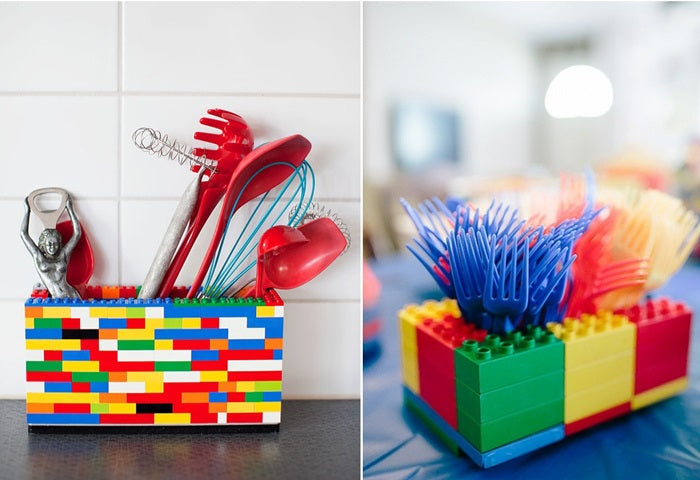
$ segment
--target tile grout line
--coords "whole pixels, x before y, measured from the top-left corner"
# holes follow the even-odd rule
[[[123,113],[123,61],[124,53],[123,42],[124,36],[122,30],[124,24],[123,19],[124,9],[123,2],[119,1],[117,4],[117,53],[116,57],[117,65],[116,73],[117,77],[118,120],[117,125],[117,157],[118,161],[117,178],[117,242],[117,285],[122,285],[122,266],[123,246],[122,215],[122,179],[123,157],[122,140],[123,128],[122,124],[124,116]]]
[[[204,92],[200,91],[175,91],[171,92],[161,91],[132,91],[126,92],[122,90],[117,91],[0,91],[0,97],[9,97],[20,96],[24,97],[39,96],[95,96],[112,97],[116,96],[125,97],[138,97],[142,96],[165,97],[265,97],[282,98],[286,97],[293,98],[342,99],[360,99],[360,94],[330,93],[310,93],[288,92],[254,92],[208,91]]]

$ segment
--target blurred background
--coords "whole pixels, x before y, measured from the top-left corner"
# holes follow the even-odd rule
[[[550,188],[560,172],[580,172],[591,166],[600,181],[632,184],[674,192],[699,209],[697,200],[700,126],[700,4],[692,2],[563,2],[364,3],[364,257],[380,257],[401,251],[415,231],[398,202],[401,196],[414,203],[433,196],[477,199],[504,190]]]

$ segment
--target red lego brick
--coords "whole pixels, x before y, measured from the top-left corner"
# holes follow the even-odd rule
[[[34,290],[33,290],[30,296],[32,298],[44,298],[44,299],[48,298],[48,294],[49,296],[48,290],[44,289],[36,289]]]
[[[135,298],[136,296],[136,287],[134,286],[120,286],[119,289],[119,294],[120,298],[128,299],[129,298]]]
[[[127,329],[145,329],[145,319],[143,318],[128,318],[126,319],[127,325]]]
[[[62,359],[63,351],[44,350],[44,360],[47,361],[62,361]]]
[[[263,293],[263,299],[267,305],[272,306],[279,306],[284,304],[282,300],[275,290],[268,290]]]
[[[574,434],[622,415],[629,413],[631,410],[631,405],[629,401],[622,404],[571,423],[565,425],[565,435],[568,436]]]
[[[252,371],[241,371],[239,372],[228,372],[228,381],[282,381],[282,371],[262,371],[258,372]]]
[[[274,350],[229,350],[225,351],[220,351],[220,359],[231,360],[268,360],[274,358]]]
[[[189,290],[189,288],[184,286],[176,286],[171,289],[169,296],[171,298],[185,298]]]
[[[204,317],[202,318],[201,319],[201,328],[209,329],[210,328],[218,329],[220,324],[219,322],[219,318],[218,317],[208,318]]]
[[[81,350],[90,351],[91,353],[91,360],[96,360],[98,359],[94,356],[95,352],[99,351],[99,339],[80,339]],[[116,362],[116,356],[115,359]]]
[[[218,420],[217,414],[208,413],[192,412],[190,416],[191,423],[196,424],[216,424]]]
[[[90,392],[90,383],[88,382],[73,382],[71,386],[72,390],[72,392]],[[80,412],[66,412],[69,413],[82,413]]]
[[[141,414],[100,414],[100,424],[142,424],[149,425],[154,423],[154,413],[143,413]]]
[[[54,413],[91,413],[91,404],[85,403],[55,403],[54,406]]]
[[[179,403],[173,403],[173,413],[181,413],[204,414],[209,414],[209,403],[185,403],[187,404]]]
[[[182,340],[174,339],[173,342],[173,350],[210,350],[210,340]]]
[[[80,329],[80,319],[76,318],[63,318],[62,321],[62,329],[76,329],[74,330]]]
[[[197,361],[191,361],[191,367],[192,371],[221,371],[228,370],[228,360],[224,359],[213,361],[203,361],[205,360]]]
[[[108,360],[100,357],[99,361],[100,371],[114,372],[143,371],[155,371],[155,362],[150,362],[146,361],[140,362],[121,362]]]
[[[102,288],[99,286],[87,286],[86,289],[86,297],[89,299],[102,299]]]
[[[72,372],[38,372],[27,371],[26,374],[26,380],[30,382],[68,382],[72,381]]]
[[[227,402],[245,402],[246,396],[245,397],[245,392],[228,392],[227,395]]]
[[[179,395],[176,401],[180,402],[182,392],[216,392],[218,387],[218,382],[166,382],[164,385],[164,394],[173,395]]]
[[[227,413],[227,422],[232,423],[261,423],[263,419],[263,413]]]

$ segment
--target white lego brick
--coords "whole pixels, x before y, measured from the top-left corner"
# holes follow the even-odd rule
[[[155,350],[151,352],[154,354],[154,361],[191,361],[191,350]]]
[[[99,349],[102,351],[117,351],[118,349],[118,340],[114,339],[100,339],[99,342]]]
[[[123,362],[138,362],[145,361],[147,362],[154,361],[154,350],[118,350],[118,361]]]
[[[263,424],[277,424],[281,423],[281,412],[263,412],[262,421]]]
[[[145,318],[164,318],[164,308],[162,307],[145,307]]]
[[[284,315],[284,306],[275,306],[274,309],[274,317],[277,317],[282,318]]]
[[[228,328],[228,338],[233,339],[265,339],[265,328],[247,328],[247,317],[221,317],[219,321],[220,328]]]
[[[145,382],[109,382],[108,387],[109,393],[146,393],[146,386]]]
[[[227,414],[224,412],[220,412],[219,411],[217,420],[219,424],[223,424],[227,423]]]
[[[86,316],[88,317],[80,318],[80,328],[83,329],[99,329],[99,318]]]
[[[169,372],[167,370],[164,374],[164,383],[173,382],[200,382],[200,371],[179,371]]]
[[[282,360],[228,360],[228,371],[282,371]]]

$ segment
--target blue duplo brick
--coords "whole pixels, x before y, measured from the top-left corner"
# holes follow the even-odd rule
[[[48,424],[75,425],[94,425],[100,423],[100,414],[89,414],[51,413],[34,413],[32,414],[27,414],[27,423],[37,425]]]
[[[229,350],[265,350],[265,343],[264,339],[230,339],[229,342]]]
[[[277,401],[281,401],[281,392],[263,392],[263,401],[271,401],[269,402]]]
[[[228,338],[228,329],[155,329],[155,339],[159,340],[162,339],[166,340],[170,339],[185,340],[210,339],[224,339]]]
[[[209,401],[212,402],[226,402],[227,400],[227,393],[225,392],[210,392],[209,395]]]
[[[274,350],[273,355],[273,359],[278,360],[282,360],[283,356],[283,351],[281,350]]]
[[[219,361],[219,350],[193,350],[191,356],[191,361]]]
[[[127,329],[127,320],[124,318],[99,318],[99,329]]]
[[[25,339],[62,339],[62,329],[51,329],[41,328],[39,329],[25,329]]]
[[[62,359],[65,361],[77,361],[90,360],[90,350],[66,350],[62,352]]]
[[[90,392],[103,393],[108,393],[109,389],[109,385],[108,382],[90,382]]]
[[[48,393],[59,392],[72,392],[72,382],[45,382],[44,391]]]
[[[265,328],[265,338],[283,338],[283,317],[271,317],[269,318],[250,318],[247,323],[247,328]]]

